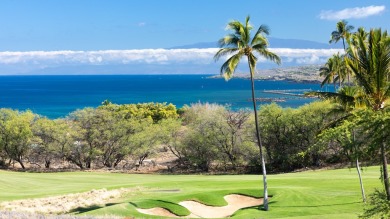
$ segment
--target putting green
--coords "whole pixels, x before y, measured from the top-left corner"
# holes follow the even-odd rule
[[[0,201],[7,201],[31,198],[40,198],[66,194],[84,192],[92,190],[105,188],[109,190],[124,188],[139,188],[112,202],[103,205],[77,209],[73,214],[102,215],[114,215],[132,217],[152,217],[138,212],[136,208],[148,209],[158,207],[162,207],[179,216],[187,216],[190,212],[178,203],[191,200],[212,206],[224,206],[228,204],[224,198],[225,195],[234,194],[240,194],[260,198],[262,194],[262,177],[258,175],[155,175],[88,172],[44,173],[29,173],[0,171]],[[269,193],[272,197],[270,201],[270,212],[260,211],[257,207],[251,207],[236,211],[233,215],[234,218],[349,218],[356,218],[361,213],[363,208],[358,177],[355,169],[340,169],[338,170],[322,170],[273,175],[268,176]],[[381,188],[379,177],[379,167],[366,167],[362,173],[366,194],[370,193],[376,188]]]

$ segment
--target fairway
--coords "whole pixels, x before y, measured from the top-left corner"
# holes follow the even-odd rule
[[[105,188],[109,190],[122,188],[135,189],[131,192],[127,193],[113,202],[88,208],[82,208],[75,210],[73,214],[104,216],[105,215],[113,215],[126,217],[159,218],[139,213],[135,208],[147,208],[162,207],[177,215],[186,216],[191,212],[177,203],[184,201],[192,200],[213,206],[223,206],[227,204],[223,197],[230,194],[240,194],[255,197],[262,197],[262,177],[258,175],[156,175],[90,172],[42,173],[35,173],[0,171],[0,202],[6,201],[47,197],[66,194],[84,192],[92,190]],[[239,210],[233,214],[233,218],[356,218],[361,213],[363,208],[358,177],[355,169],[339,169],[337,170],[322,170],[273,175],[269,175],[270,211],[266,212],[260,210],[256,207],[251,207]],[[379,177],[379,167],[368,167],[363,169],[363,177],[366,194],[373,192],[374,188],[381,188]]]

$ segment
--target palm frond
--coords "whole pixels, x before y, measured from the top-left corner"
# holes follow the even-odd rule
[[[251,46],[254,47],[258,47],[262,46],[262,47],[266,48],[270,45],[269,44],[268,40],[265,35],[262,34],[264,34],[263,29],[262,31],[260,27],[258,31],[256,34],[255,34],[251,42]]]
[[[238,43],[242,40],[239,37],[234,34],[230,34],[226,35],[226,36],[222,38],[218,41],[219,47],[226,47],[230,46],[232,47],[236,47],[240,44]]]
[[[250,18],[249,14],[246,18],[245,25],[245,29],[244,27],[245,33],[246,34],[241,37],[243,37],[243,41],[244,41],[246,45],[249,44],[250,38],[251,38],[250,33],[252,29],[253,28],[249,22]]]
[[[267,46],[269,45],[267,38],[266,39],[265,35],[269,35],[270,30],[268,26],[266,25],[261,25],[255,34],[251,42],[252,47],[253,46],[257,44],[263,44]]]
[[[268,60],[274,62],[279,65],[281,64],[281,60],[279,56],[265,48],[260,44],[256,44],[256,45],[252,47],[252,49]]]
[[[233,75],[238,65],[240,60],[243,55],[243,53],[241,52],[238,53],[232,56],[221,66],[220,73],[223,77],[224,75],[225,80],[229,80]]]
[[[336,99],[340,97],[347,99],[351,101],[355,100],[354,99],[353,97],[348,97],[350,96],[342,97],[345,95],[340,95],[339,93],[331,92],[322,92],[316,91],[313,91],[309,92],[305,92],[304,95],[307,96],[316,96],[323,99]]]
[[[234,33],[236,36],[240,36],[241,39],[245,39],[246,35],[245,27],[244,27],[242,23],[236,20],[229,22],[226,28],[226,29],[234,31]]]
[[[216,61],[220,59],[222,57],[228,55],[230,55],[237,52],[238,51],[240,50],[237,48],[223,48],[219,50],[214,56],[214,60]]]

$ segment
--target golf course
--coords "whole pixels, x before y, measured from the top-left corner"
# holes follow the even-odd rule
[[[257,175],[169,175],[147,174],[133,174],[102,172],[73,172],[39,173],[0,171],[0,204],[3,210],[13,210],[4,208],[5,203],[17,203],[20,210],[26,198],[33,202],[52,197],[63,197],[58,204],[65,205],[77,196],[69,196],[69,194],[80,194],[86,200],[86,192],[97,191],[103,189],[107,192],[117,190],[121,192],[119,196],[112,195],[106,202],[97,204],[93,201],[87,206],[80,206],[62,214],[114,217],[125,218],[161,218],[161,216],[156,216],[140,213],[139,209],[163,208],[178,216],[190,217],[190,211],[177,203],[190,200],[217,207],[228,205],[223,197],[230,194],[237,194],[260,198],[263,193],[261,176]],[[358,177],[355,168],[346,168],[331,170],[311,170],[303,172],[269,175],[268,181],[270,198],[269,211],[259,210],[259,206],[249,207],[235,211],[231,217],[236,218],[356,218],[362,213],[364,206],[361,195]],[[371,193],[377,188],[382,188],[379,179],[380,171],[378,166],[364,167],[362,173],[366,193]],[[41,209],[34,209],[36,213]],[[41,210],[43,214],[48,213]]]

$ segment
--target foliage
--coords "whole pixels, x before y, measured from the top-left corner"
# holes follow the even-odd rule
[[[321,76],[325,77],[322,83],[321,82],[321,86],[323,86],[328,83],[334,83],[334,86],[338,80],[339,84],[339,87],[341,87],[341,83],[345,81],[348,72],[346,66],[344,59],[344,56],[342,56],[338,53],[334,54],[331,58],[330,57],[323,67],[320,68],[320,76]]]
[[[0,148],[5,154],[9,159],[9,165],[13,160],[19,163],[23,169],[25,168],[24,163],[24,159],[30,149],[31,142],[33,135],[31,128],[35,115],[31,111],[21,112],[15,111],[8,109],[0,109]]]
[[[376,189],[374,193],[370,194],[368,200],[369,200],[367,205],[365,206],[363,214],[358,217],[360,218],[379,218],[383,219],[388,218],[390,217],[390,203],[387,199],[386,193],[385,191],[381,191]]]
[[[73,130],[66,121],[61,119],[53,120],[43,117],[44,118],[39,118],[33,123],[32,129],[34,136],[33,141],[34,143],[31,147],[31,152],[29,156],[29,161],[39,165],[39,163],[43,161],[46,168],[50,168],[50,166],[53,161],[57,161],[61,159],[65,156],[66,149],[70,147],[74,143],[72,137],[74,134]]]
[[[273,171],[290,171],[298,168],[302,168],[310,166],[322,166],[326,161],[327,156],[323,152],[323,148],[319,147],[317,135],[326,123],[327,119],[327,115],[331,106],[328,102],[315,102],[296,109],[288,108],[284,109],[275,104],[263,106],[259,112],[259,116],[263,122],[261,126],[263,130],[263,138],[269,165]]]
[[[208,171],[213,164],[221,164],[225,170],[231,169],[235,170],[237,167],[247,163],[248,158],[253,151],[254,147],[252,136],[250,135],[252,128],[248,123],[250,114],[244,111],[232,112],[221,106],[213,104],[193,104],[183,115],[183,120],[188,125],[182,141],[182,146],[178,152],[192,163],[202,170]]]
[[[111,111],[120,112],[127,118],[150,118],[156,123],[164,119],[170,119],[168,118],[174,119],[178,118],[177,110],[175,105],[171,104],[163,103],[152,103],[154,102],[149,103],[127,104],[123,104],[119,105],[117,104],[113,104],[109,101],[105,101],[99,108],[104,109]]]
[[[77,141],[74,145],[68,152],[67,159],[74,163],[81,168],[91,168],[91,165],[97,158],[101,164],[107,167],[115,167],[123,160],[127,157],[133,155],[140,157],[145,157],[140,162],[147,157],[152,146],[156,145],[155,134],[155,130],[152,119],[149,117],[144,118],[128,117],[127,111],[116,111],[103,108],[92,109],[91,107],[72,113],[69,118],[74,126],[78,131],[75,137]]]
[[[335,133],[340,134],[344,132],[344,137],[337,137],[348,141],[341,141],[341,143],[351,149],[350,138],[347,133],[352,133],[353,137],[353,143],[356,144],[355,139],[355,132],[360,131],[362,133],[359,138],[363,139],[363,144],[367,144],[374,143],[375,147],[368,147],[374,159],[382,161],[382,178],[388,201],[390,198],[390,186],[387,163],[388,141],[386,126],[386,122],[383,122],[386,115],[384,111],[388,108],[388,104],[390,97],[390,83],[389,79],[390,73],[390,38],[387,32],[380,29],[372,29],[368,32],[365,32],[364,28],[359,28],[356,33],[350,34],[345,21],[341,21],[337,24],[339,31],[332,32],[332,40],[337,41],[342,38],[344,43],[345,38],[349,47],[344,47],[346,54],[344,59],[347,67],[343,72],[348,75],[350,71],[355,78],[356,87],[336,93],[329,93],[315,92],[320,96],[331,98],[340,105],[346,115],[333,124],[339,127]],[[359,130],[352,126],[348,127],[346,122],[341,121],[351,116],[356,120],[361,120],[357,124],[361,126]],[[358,150],[356,145],[352,145],[355,152],[361,153],[362,149]],[[354,113],[354,111],[359,111],[364,113]],[[356,158],[360,155],[354,155]],[[374,131],[371,127],[375,127]],[[358,166],[358,158],[356,162]]]

